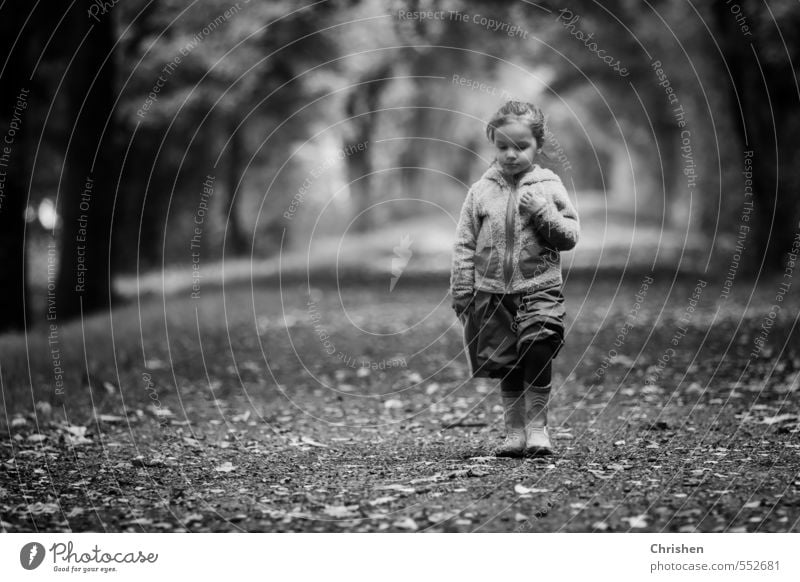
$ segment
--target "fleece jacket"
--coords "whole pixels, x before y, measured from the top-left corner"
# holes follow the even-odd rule
[[[536,165],[515,180],[509,181],[495,162],[469,190],[461,212],[456,234],[451,271],[451,292],[454,302],[462,302],[479,290],[494,293],[525,293],[562,283],[560,252],[571,249],[577,244],[579,232],[578,215],[559,177],[553,172]]]

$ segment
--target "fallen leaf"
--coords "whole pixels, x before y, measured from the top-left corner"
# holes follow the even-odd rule
[[[46,418],[52,414],[52,406],[48,402],[42,401],[38,401],[35,406],[37,412]]]
[[[249,409],[244,412],[244,413],[233,416],[231,419],[232,422],[247,422],[251,415],[251,411]]]
[[[51,514],[56,513],[60,511],[60,506],[56,503],[48,503],[36,502],[36,503],[29,505],[25,508],[26,511],[34,515],[38,515]]]
[[[401,519],[396,520],[392,525],[398,528],[410,531],[416,531],[418,528],[417,524],[414,519],[410,517],[406,517]]]
[[[67,443],[71,446],[75,446],[92,443],[91,439],[81,435],[66,434],[66,439]]]
[[[439,512],[436,512],[429,515],[428,518],[432,523],[441,523],[449,520],[458,515],[458,512],[452,512],[443,511]]]
[[[779,423],[784,422],[790,421],[798,419],[798,416],[793,414],[781,414],[771,417],[767,417],[761,420],[761,424],[771,425]]]
[[[602,479],[609,479],[613,476],[605,474],[603,471],[595,469],[588,469],[588,473],[589,472],[596,477]]]
[[[318,442],[308,437],[304,436],[302,436],[300,440],[301,442],[310,446],[318,447],[323,448],[330,448],[326,445]]]
[[[623,518],[623,521],[628,521],[630,528],[643,528],[647,527],[647,514],[640,514],[640,515]]]
[[[538,493],[542,493],[549,492],[549,489],[539,488],[529,488],[524,486],[520,484],[516,484],[514,488],[515,492],[521,495]]]
[[[352,505],[344,506],[346,505],[333,506],[329,505],[324,508],[323,512],[330,517],[339,518],[351,517],[358,514],[358,505]]]
[[[147,526],[152,525],[153,522],[152,519],[141,517],[140,518],[136,518],[122,523],[122,525],[130,525]]]
[[[417,489],[401,484],[389,484],[391,485],[386,485],[375,487],[376,490],[391,490],[406,493],[415,493]]]

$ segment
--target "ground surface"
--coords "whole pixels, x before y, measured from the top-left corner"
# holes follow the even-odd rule
[[[796,292],[787,296],[768,330],[766,346],[755,358],[751,354],[777,295],[777,282],[721,299],[721,285],[708,283],[695,309],[691,302],[695,281],[655,280],[641,296],[644,275],[624,281],[573,280],[567,283],[569,326],[567,344],[557,361],[550,422],[557,455],[543,460],[494,459],[488,451],[503,437],[497,393],[491,383],[468,380],[458,327],[441,286],[348,288],[307,289],[304,285],[266,286],[204,291],[200,301],[181,296],[127,307],[108,318],[60,327],[57,346],[66,377],[63,395],[52,394],[52,352],[43,331],[1,343],[4,417],[1,421],[0,520],[5,531],[796,531],[800,528],[800,464],[798,300]]]

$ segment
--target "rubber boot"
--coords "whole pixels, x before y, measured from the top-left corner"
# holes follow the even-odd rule
[[[547,427],[548,402],[551,388],[550,386],[538,386],[530,385],[526,390],[525,397],[527,405],[525,427],[526,446],[525,451],[525,456],[532,457],[544,456],[554,454]]]
[[[504,420],[506,435],[503,443],[496,448],[494,452],[495,456],[502,457],[523,457],[526,445],[525,422],[525,399],[522,393],[501,392],[503,406],[504,408]]]

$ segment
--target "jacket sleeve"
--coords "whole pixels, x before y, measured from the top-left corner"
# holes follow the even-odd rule
[[[474,258],[480,225],[476,210],[474,191],[470,189],[461,210],[460,218],[457,227],[451,269],[451,294],[454,300],[459,300],[471,296],[474,292]]]
[[[534,196],[545,202],[535,212],[531,213],[530,218],[536,229],[548,243],[553,248],[560,251],[566,251],[575,247],[579,237],[579,221],[577,211],[569,199],[567,192],[559,178],[554,173],[551,178],[536,182],[525,187],[532,188]]]

